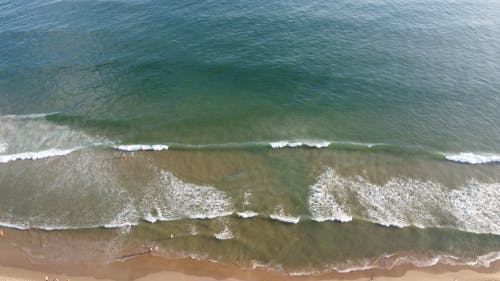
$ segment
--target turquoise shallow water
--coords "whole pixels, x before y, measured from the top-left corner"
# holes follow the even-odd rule
[[[195,256],[246,265],[265,264],[288,271],[342,270],[387,267],[403,262],[425,265],[435,262],[485,265],[500,256],[500,168],[500,22],[498,1],[398,1],[315,1],[308,3],[293,1],[0,1],[0,225],[22,229],[52,243],[47,248],[79,245],[89,259],[115,257],[101,252],[103,243],[121,253],[155,244],[164,256]],[[34,239],[28,243],[34,255],[55,259]],[[64,258],[80,258],[67,253]]]

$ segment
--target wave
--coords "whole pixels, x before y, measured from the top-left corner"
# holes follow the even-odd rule
[[[158,151],[170,149],[175,150],[192,150],[264,148],[278,149],[287,148],[314,148],[346,150],[421,154],[431,158],[444,159],[456,162],[472,164],[480,164],[500,162],[500,154],[465,152],[457,153],[435,152],[418,147],[402,146],[380,143],[371,143],[325,140],[294,140],[258,141],[226,143],[198,144],[168,142],[153,144],[122,144],[118,141],[114,141],[98,136],[89,135],[85,131],[72,128],[53,121],[51,116],[60,116],[57,112],[52,113],[38,113],[22,115],[6,115],[0,116],[2,123],[0,127],[0,153],[5,162],[23,159],[36,159],[59,156],[67,154],[62,152],[83,148],[108,147],[126,152],[145,151]]]
[[[31,151],[9,154],[0,154],[0,163],[5,163],[18,160],[35,160],[52,157],[57,157],[66,155],[78,150],[85,148],[83,147],[77,147],[73,148],[67,148],[63,149],[55,148],[51,148],[46,150],[36,151]],[[110,146],[113,148],[119,150],[128,152],[143,151],[155,151],[168,150],[168,146],[159,144],[153,145],[138,144],[136,145],[126,145]],[[87,148],[94,147],[104,147],[108,146],[104,143],[97,142],[87,146]],[[6,152],[7,148],[7,144],[0,144],[0,153]]]
[[[0,115],[0,119],[39,119],[47,117],[53,115],[59,114],[59,112],[50,112],[48,113],[41,113],[21,114],[16,114]]]
[[[51,157],[56,157],[66,155],[71,153],[81,148],[72,148],[70,149],[51,149],[35,152],[27,152],[12,154],[4,155],[0,155],[0,163],[6,163],[11,161],[20,160],[34,160]]]
[[[0,116],[1,123],[0,130],[0,138],[2,145],[0,160],[3,163],[18,160],[24,160],[28,159],[32,160],[65,155],[82,148],[92,146],[107,142],[99,137],[89,135],[82,131],[73,129],[67,126],[55,124],[44,118],[57,113],[36,113],[38,114],[16,115],[8,115]]]
[[[245,211],[241,212],[237,212],[236,214],[240,217],[246,219],[246,218],[250,218],[258,216],[258,213],[251,211]]]
[[[315,140],[299,140],[295,141],[289,140],[280,140],[278,141],[258,141],[236,142],[219,143],[197,144],[192,144],[172,142],[167,142],[163,144],[169,146],[169,149],[235,149],[254,148],[256,147],[277,149],[282,148],[328,148],[351,149],[361,148],[368,149],[378,147],[389,147],[391,146],[380,143],[369,143],[355,142],[337,141]]]
[[[194,219],[203,219],[229,216],[233,214],[230,197],[225,193],[212,186],[194,185],[196,184],[186,183],[177,178],[170,171],[162,170],[159,177],[159,182],[153,187],[149,189],[145,197],[142,199],[141,208],[150,208],[146,213],[145,217],[152,218],[162,221],[176,220],[185,218]]]
[[[287,147],[291,148],[298,147],[303,147],[320,148],[324,148],[329,146],[331,142],[325,141],[279,141],[275,142],[271,142],[270,145],[273,148],[283,148]]]
[[[344,222],[350,221],[355,216],[381,225],[388,226],[406,227],[411,225],[423,228],[428,227],[452,228],[475,233],[490,233],[500,235],[500,214],[496,211],[500,209],[500,183],[483,183],[473,179],[468,181],[466,185],[456,189],[451,189],[435,182],[410,179],[393,178],[383,185],[373,184],[360,177],[342,177],[329,167],[309,189],[308,205],[313,220],[320,221],[330,220]],[[361,211],[355,211],[351,208],[356,205],[360,205]]]
[[[491,163],[496,162],[500,162],[500,154],[483,153],[463,152],[462,153],[454,154],[444,154],[445,158],[449,160],[462,163],[477,164]]]
[[[119,150],[131,152],[136,151],[146,151],[150,150],[157,151],[166,150],[170,147],[169,146],[160,144],[155,144],[151,145],[147,144],[132,144],[128,145],[121,145],[113,146],[114,148]]]
[[[155,172],[156,176],[148,183],[140,188],[124,188],[106,161],[95,161],[94,156],[85,154],[76,161],[71,160],[72,165],[59,164],[68,168],[65,172],[57,175],[52,179],[52,184],[35,195],[28,194],[23,198],[19,198],[16,202],[0,204],[0,225],[22,229],[36,228],[49,230],[64,229],[97,228],[97,227],[114,228],[137,225],[142,221],[152,222],[191,219],[211,219],[233,215],[231,198],[225,193],[211,186],[198,185],[182,181],[166,170]],[[52,202],[64,197],[64,204],[47,204],[43,202]],[[91,211],[88,202],[80,198],[85,198],[93,201]],[[86,170],[92,177],[82,174],[80,170]],[[28,209],[22,207],[29,205]],[[35,201],[32,196],[37,196]]]

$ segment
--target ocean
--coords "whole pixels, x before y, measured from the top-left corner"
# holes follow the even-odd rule
[[[206,259],[251,268],[262,267],[292,274],[388,268],[403,264],[429,266],[437,263],[486,267],[500,258],[500,33],[500,1],[373,0],[353,1],[196,1],[98,0],[20,1],[0,0],[0,226],[20,230],[15,239],[32,259],[39,263],[100,261],[108,262],[154,247],[158,256]]]

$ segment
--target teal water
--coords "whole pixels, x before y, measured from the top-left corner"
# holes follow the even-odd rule
[[[291,139],[317,139],[415,145],[446,151],[468,151],[499,152],[500,127],[499,100],[500,72],[498,3],[494,1],[363,1],[359,3],[319,1],[308,4],[286,1],[238,2],[212,1],[203,2],[107,1],[34,1],[23,3],[3,1],[1,16],[1,113],[6,114],[60,112],[59,122],[83,128],[125,142],[217,143]]]
[[[112,258],[98,250],[111,236],[119,253],[156,244],[164,256],[196,256],[244,265],[265,264],[288,272],[378,267],[390,267],[402,260],[422,266],[436,261],[455,264],[487,263],[500,257],[500,66],[500,4],[496,1],[312,1],[90,1],[0,1],[0,224],[42,236],[56,245],[80,245],[90,258]],[[52,255],[34,239],[29,241],[32,252],[49,260]],[[68,253],[63,258],[78,258]]]

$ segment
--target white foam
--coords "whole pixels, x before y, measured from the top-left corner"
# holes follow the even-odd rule
[[[209,219],[229,216],[233,214],[230,197],[225,193],[212,186],[205,186],[186,183],[175,177],[170,171],[162,170],[159,176],[159,182],[148,188],[146,196],[142,200],[140,207],[144,219],[151,222],[160,221],[165,221],[181,219]]]
[[[227,225],[224,225],[224,228],[221,230],[222,231],[213,235],[219,240],[228,240],[234,238],[234,237],[232,232]]]
[[[461,152],[463,153],[453,154],[445,154],[446,159],[457,162],[463,163],[476,164],[480,164],[496,162],[500,162],[500,155],[496,154],[486,153],[479,153],[465,152]]]
[[[106,228],[117,228],[128,227],[133,226],[138,224],[138,220],[139,214],[138,214],[136,209],[133,204],[132,200],[131,200],[127,202],[127,203],[111,220],[111,221],[103,225]]]
[[[121,145],[115,146],[113,147],[119,150],[131,152],[136,151],[146,151],[151,150],[156,151],[167,150],[169,147],[167,145],[157,144],[152,145],[142,144],[134,144],[130,145]]]
[[[52,148],[54,149],[50,149],[36,152],[25,152],[13,154],[4,155],[0,155],[0,163],[6,163],[11,161],[20,160],[33,160],[51,157],[56,157],[65,155],[73,152],[81,148],[62,149],[58,149]]]
[[[475,180],[468,181],[466,185],[457,189],[450,189],[438,183],[413,179],[406,179],[394,178],[382,185],[373,184],[360,177],[343,177],[337,174],[331,167],[318,177],[318,181],[309,187],[309,208],[314,220],[322,221],[326,220],[349,221],[353,215],[352,206],[361,205],[361,210],[356,210],[356,216],[382,225],[403,227],[411,225],[422,227],[451,227],[470,232],[500,234],[500,199],[500,183],[482,183]]]
[[[242,212],[237,212],[237,215],[242,218],[250,218],[254,217],[258,215],[258,213],[251,211],[244,211]]]
[[[329,220],[334,221],[347,222],[352,220],[352,216],[347,206],[348,195],[347,190],[343,187],[346,183],[344,179],[340,178],[334,178],[335,174],[332,172],[324,172],[319,178],[317,182],[309,187],[309,198],[308,202],[310,211],[312,215],[312,219],[321,222]]]
[[[283,148],[287,147],[292,148],[297,147],[301,147],[322,148],[328,147],[331,143],[327,141],[278,141],[276,142],[271,142],[270,145],[273,148]]]
[[[282,209],[284,208],[278,208],[278,209],[277,213],[271,214],[270,217],[272,219],[287,223],[297,224],[300,220],[300,217],[294,217],[284,213],[286,212]]]
[[[0,153],[2,153],[6,151],[8,147],[7,144],[3,143],[0,143]]]

